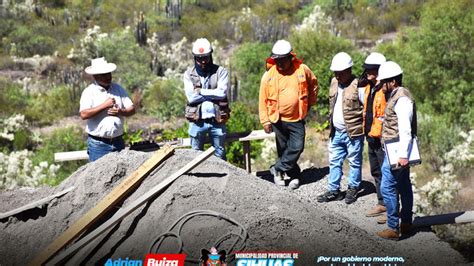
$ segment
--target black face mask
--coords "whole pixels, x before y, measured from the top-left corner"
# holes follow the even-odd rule
[[[211,73],[214,68],[213,59],[211,53],[210,58],[206,65],[206,67],[204,70],[197,62],[196,57],[194,58],[195,66],[197,73],[201,76],[206,76],[210,73]]]
[[[358,80],[358,87],[365,87],[369,84],[369,80],[367,78],[367,71],[365,68],[363,72],[361,75]]]

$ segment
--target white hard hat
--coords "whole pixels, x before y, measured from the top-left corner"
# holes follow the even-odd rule
[[[332,60],[332,62],[330,68],[331,71],[342,71],[349,68],[353,66],[353,63],[351,58],[350,55],[344,52],[340,52],[334,56]]]
[[[272,49],[272,58],[287,57],[285,56],[289,55],[292,50],[291,44],[288,41],[284,40],[278,40],[274,45]]]
[[[392,61],[389,61],[382,63],[379,69],[378,74],[377,80],[382,80],[395,77],[403,73],[403,72],[400,66],[396,63]]]
[[[205,38],[198,38],[193,44],[192,51],[193,55],[197,56],[207,55],[213,52],[212,47],[209,41]]]
[[[365,60],[364,65],[363,63],[363,68],[367,69],[371,69],[378,68],[382,63],[386,62],[386,59],[384,55],[380,53],[376,52],[372,52]]]

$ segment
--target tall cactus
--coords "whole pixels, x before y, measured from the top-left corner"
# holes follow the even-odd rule
[[[147,37],[148,27],[146,22],[144,16],[143,12],[140,12],[139,17],[137,21],[136,26],[135,35],[137,43],[141,46],[145,46],[147,42]]]
[[[175,28],[179,25],[182,13],[183,0],[167,0],[165,9],[166,15],[167,17],[172,19],[172,24],[173,28]]]

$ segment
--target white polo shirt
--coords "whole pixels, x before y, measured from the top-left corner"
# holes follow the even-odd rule
[[[80,111],[91,108],[96,107],[105,102],[108,98],[113,97],[119,108],[130,108],[133,104],[126,91],[119,85],[115,83],[112,83],[108,91],[95,83],[91,83],[82,93],[80,103]],[[107,114],[107,110],[103,110],[91,118],[87,119],[86,133],[98,137],[111,138],[117,137],[123,134],[123,116],[111,116]]]

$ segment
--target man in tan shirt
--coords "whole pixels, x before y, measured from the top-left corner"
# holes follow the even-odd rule
[[[334,73],[334,77],[331,82],[329,90],[329,100],[330,106],[329,110],[330,126],[329,157],[329,165],[330,171],[328,179],[328,191],[316,197],[318,202],[328,202],[345,198],[346,204],[351,204],[356,201],[361,179],[362,154],[364,137],[363,116],[364,88],[358,88],[358,80],[352,74],[352,59],[346,52],[340,52],[333,57],[330,68]],[[349,163],[348,184],[348,188],[345,195],[340,190],[340,185],[343,174],[343,164],[346,157]]]

